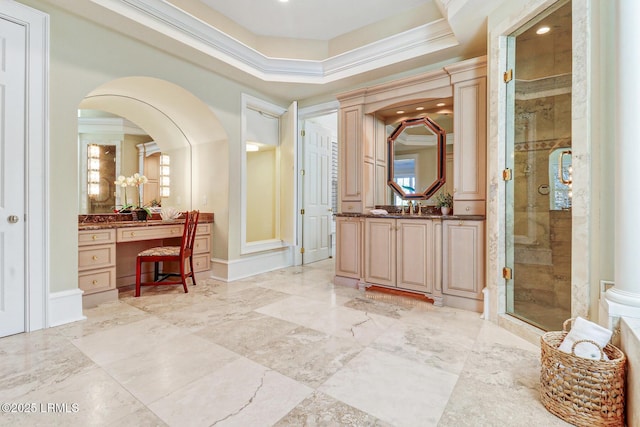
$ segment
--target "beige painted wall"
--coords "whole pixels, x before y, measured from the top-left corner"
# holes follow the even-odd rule
[[[240,122],[240,93],[245,92],[265,99],[269,98],[241,85],[205,70],[192,63],[180,60],[152,47],[65,12],[39,0],[22,0],[21,2],[50,15],[50,170],[50,233],[48,237],[50,258],[50,291],[55,292],[77,288],[77,241],[66,238],[77,233],[77,209],[77,191],[78,185],[77,108],[84,96],[98,86],[115,79],[128,76],[149,76],[169,81],[189,91],[209,105],[224,127],[228,140],[202,141],[193,154],[203,164],[194,172],[200,175],[195,177],[193,208],[215,213],[213,257],[230,260],[239,256],[240,201],[238,191],[229,190],[229,182],[240,182],[240,159],[239,144]]]
[[[262,151],[247,152],[246,169],[247,190],[246,235],[247,242],[256,242],[276,238],[276,149]]]

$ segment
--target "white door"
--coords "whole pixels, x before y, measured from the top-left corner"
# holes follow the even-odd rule
[[[304,182],[303,205],[304,212],[303,219],[303,265],[328,258],[330,254],[330,239],[332,219],[331,200],[331,163],[332,159],[331,130],[306,120],[303,140],[304,162],[304,169],[305,173],[302,178]]]
[[[25,129],[26,31],[25,27],[5,19],[0,19],[0,98],[0,177],[0,337],[19,333],[25,331],[25,174]]]

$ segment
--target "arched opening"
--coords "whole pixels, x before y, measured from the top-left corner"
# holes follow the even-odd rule
[[[91,91],[80,103],[79,110],[89,110],[105,112],[114,115],[134,124],[145,132],[157,145],[160,151],[169,154],[172,160],[172,189],[169,204],[181,210],[197,208],[212,209],[206,204],[210,196],[208,186],[221,185],[227,186],[225,182],[214,182],[204,185],[200,173],[211,167],[210,163],[200,156],[193,155],[197,147],[214,142],[227,141],[227,135],[216,116],[206,104],[187,90],[167,81],[150,77],[135,76],[117,79],[106,83]],[[86,199],[86,178],[81,175],[79,194],[80,204],[82,212],[82,201]],[[82,161],[86,158],[86,150],[81,143],[79,159],[80,174],[87,173]],[[119,132],[124,134],[127,130],[110,128],[103,122],[103,126],[96,126],[103,132]],[[198,203],[196,199],[196,186],[198,190]],[[94,119],[92,123],[99,123],[99,119]]]

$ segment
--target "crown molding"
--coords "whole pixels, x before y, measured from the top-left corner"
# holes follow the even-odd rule
[[[269,57],[188,13],[163,0],[90,0],[99,5],[226,63],[264,81],[295,83],[325,84],[379,68],[455,46],[459,43],[446,19],[440,19],[323,60],[309,60]]]

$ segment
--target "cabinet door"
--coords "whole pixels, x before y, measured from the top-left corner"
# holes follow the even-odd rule
[[[363,164],[362,143],[363,121],[362,107],[358,105],[353,107],[347,107],[340,110],[339,168],[341,187],[341,199],[342,203],[341,212],[361,212],[362,208],[361,204],[362,198],[362,172]]]
[[[433,222],[429,220],[397,220],[397,287],[428,293],[432,293],[435,275],[434,233]]]
[[[486,77],[480,77],[470,80],[456,83],[454,89],[454,133],[455,137],[454,160],[454,200],[485,200],[486,152]]]
[[[367,218],[365,222],[366,230],[365,234],[366,238],[365,245],[365,280],[369,283],[390,286],[396,286],[396,220],[385,218]]]
[[[458,296],[476,299],[482,299],[482,290],[484,286],[484,221],[444,221],[443,232],[443,293]]]
[[[343,217],[336,217],[336,275],[346,277],[361,279],[362,250],[362,237],[361,222],[359,218]]]

